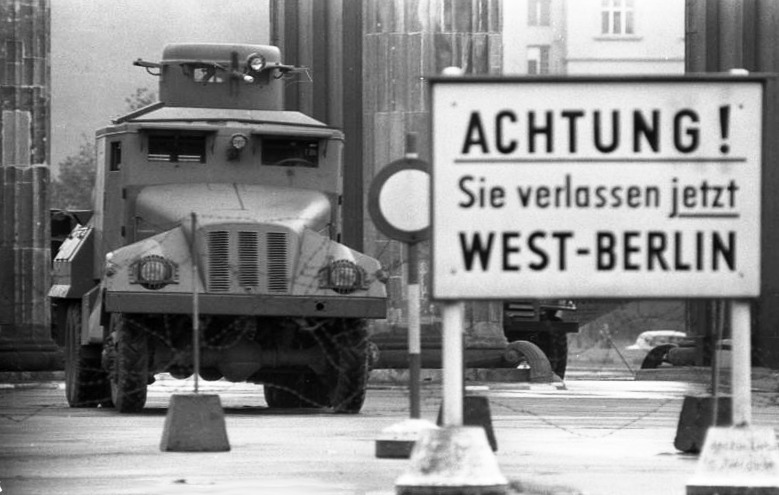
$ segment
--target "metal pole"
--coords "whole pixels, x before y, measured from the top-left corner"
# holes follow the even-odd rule
[[[408,299],[407,303],[408,317],[409,376],[410,408],[410,418],[415,419],[421,418],[420,395],[421,345],[420,318],[420,290],[418,268],[418,243],[407,243],[408,255],[408,266],[407,270],[408,284]]]
[[[462,335],[463,331],[464,303],[459,302],[445,302],[442,308],[443,339],[443,426],[462,426],[463,420],[463,350],[462,345],[463,339]]]
[[[196,229],[197,223],[196,212],[191,212],[191,234],[192,276],[192,301],[193,305],[192,324],[193,363],[194,383],[194,390],[195,394],[199,394],[199,380],[200,360],[199,337],[199,319],[198,292],[197,288],[198,278],[198,260],[196,238]]]
[[[407,310],[408,332],[409,368],[410,418],[415,419],[421,418],[420,393],[421,349],[420,320],[420,299],[418,242],[411,242],[407,244],[407,281],[408,291]],[[405,146],[405,159],[418,159],[417,142],[417,134],[407,132]]]
[[[711,367],[712,375],[711,379],[712,397],[712,426],[717,426],[718,422],[719,408],[719,397],[718,393],[719,389],[719,375],[720,371],[719,348],[720,347],[724,328],[725,308],[725,302],[717,299],[714,303],[713,313],[715,326],[715,333],[713,345],[713,351],[711,357]]]
[[[751,312],[750,303],[745,301],[731,301],[732,362],[732,387],[733,405],[732,418],[734,426],[749,426],[751,422]]]

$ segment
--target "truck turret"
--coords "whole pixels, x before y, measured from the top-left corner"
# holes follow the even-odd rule
[[[303,68],[282,64],[279,48],[273,46],[222,44],[168,44],[163,51],[162,61],[158,63],[136,60],[133,64],[147,69],[150,73],[160,76],[159,83],[160,101],[169,107],[189,107],[267,110],[283,110],[283,86],[287,73],[305,71]]]

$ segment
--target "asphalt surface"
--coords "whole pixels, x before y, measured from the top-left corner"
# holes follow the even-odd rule
[[[0,486],[4,494],[229,494],[259,493],[280,494],[393,494],[397,478],[410,467],[407,459],[376,459],[374,446],[381,430],[408,418],[408,395],[405,387],[373,379],[362,414],[343,416],[320,410],[272,411],[265,406],[261,386],[200,381],[202,394],[218,394],[222,403],[231,451],[216,453],[163,453],[159,447],[171,394],[191,394],[193,383],[163,376],[150,388],[147,408],[140,414],[120,415],[111,410],[68,408],[64,398],[64,385],[54,374],[53,379],[0,384]],[[469,382],[469,393],[488,397],[492,424],[499,448],[495,454],[502,474],[512,482],[510,493],[601,494],[683,494],[697,466],[698,456],[677,452],[673,445],[683,396],[706,393],[706,384],[675,381],[634,380],[613,369],[611,379],[604,379],[608,370],[573,370],[564,384],[536,384],[501,382]],[[779,424],[777,393],[757,388],[753,394],[753,424],[776,428]],[[441,388],[433,375],[422,387],[422,417],[435,422],[441,405]],[[593,372],[604,376],[592,381]]]

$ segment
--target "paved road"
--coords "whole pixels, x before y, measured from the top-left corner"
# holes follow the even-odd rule
[[[315,410],[282,412],[266,409],[260,386],[205,382],[203,393],[219,393],[224,407],[231,451],[226,453],[163,453],[159,448],[170,393],[188,393],[192,388],[184,381],[160,380],[150,388],[149,404],[142,414],[120,415],[110,410],[67,409],[62,382],[51,382],[14,388],[0,386],[0,483],[4,495],[65,494],[280,494],[393,494],[395,481],[408,465],[408,460],[376,459],[374,453],[376,436],[383,428],[408,418],[408,399],[404,388],[372,386],[362,414],[346,417]],[[567,390],[522,384],[478,384],[471,391],[488,395],[499,449],[496,455],[503,474],[511,480],[539,487],[557,487],[545,493],[626,494],[683,494],[698,458],[676,452],[673,443],[683,395],[701,390],[677,382],[603,381],[568,380]],[[775,396],[755,395],[754,424],[779,426]],[[423,388],[423,417],[434,421],[440,408],[441,386],[427,383]]]

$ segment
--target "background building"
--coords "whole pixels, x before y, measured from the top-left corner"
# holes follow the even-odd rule
[[[566,2],[565,16],[567,45],[565,63],[567,74],[684,74],[685,33],[684,28],[684,0],[575,0]]]
[[[685,0],[521,0],[504,2],[504,74],[684,74],[685,35],[684,24]]]
[[[567,42],[566,33],[565,0],[519,0],[504,2],[503,10],[504,24],[503,35],[503,73],[507,75],[514,74],[564,74]]]

